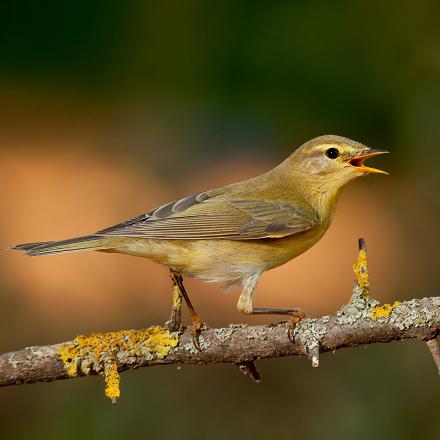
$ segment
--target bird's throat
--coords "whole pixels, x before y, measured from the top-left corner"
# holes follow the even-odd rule
[[[322,223],[330,223],[334,216],[337,204],[343,188],[330,185],[323,184],[321,185],[317,185],[308,188],[307,195],[307,200],[316,212],[317,212]]]

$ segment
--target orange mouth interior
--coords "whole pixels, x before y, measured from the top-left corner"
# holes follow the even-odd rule
[[[382,154],[390,153],[385,150],[371,150],[367,152],[359,155],[349,160],[349,164],[356,169],[356,171],[367,173],[382,174],[389,175],[385,171],[374,168],[365,166],[363,163],[366,159]]]

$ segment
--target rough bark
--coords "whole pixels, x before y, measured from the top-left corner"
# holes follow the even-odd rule
[[[140,357],[136,360],[130,359],[118,363],[118,371],[134,368],[164,364],[178,364],[241,363],[258,359],[310,354],[308,347],[314,339],[319,340],[319,352],[333,351],[338,349],[380,342],[387,342],[405,339],[418,339],[424,341],[433,340],[440,332],[440,296],[401,303],[394,311],[411,312],[417,317],[422,317],[419,325],[412,323],[404,324],[405,315],[393,322],[388,318],[381,318],[374,321],[367,317],[361,317],[352,323],[340,323],[340,316],[327,316],[316,319],[305,319],[298,326],[295,337],[295,343],[291,343],[287,337],[285,324],[252,326],[238,325],[220,329],[210,329],[203,332],[201,340],[202,351],[196,350],[193,346],[190,332],[187,328],[180,336],[178,345],[166,357],[149,359]],[[61,344],[29,347],[21,350],[0,355],[0,386],[64,379],[70,377],[61,358],[57,352],[61,346],[75,343],[71,341]],[[95,370],[88,374],[97,374]],[[310,336],[304,336],[308,331]]]

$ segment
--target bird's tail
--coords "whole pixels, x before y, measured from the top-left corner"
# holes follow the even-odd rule
[[[31,256],[44,255],[92,250],[105,250],[110,248],[109,244],[105,237],[101,237],[96,235],[90,235],[86,236],[78,237],[59,241],[41,242],[20,244],[11,246],[10,249],[22,251],[27,255]]]

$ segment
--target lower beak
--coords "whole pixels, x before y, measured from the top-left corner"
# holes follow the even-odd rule
[[[388,173],[384,171],[366,166],[362,163],[367,159],[382,154],[386,154],[390,152],[382,149],[369,149],[353,158],[349,160],[349,164],[357,171],[365,173],[379,174],[383,174],[388,175]]]

